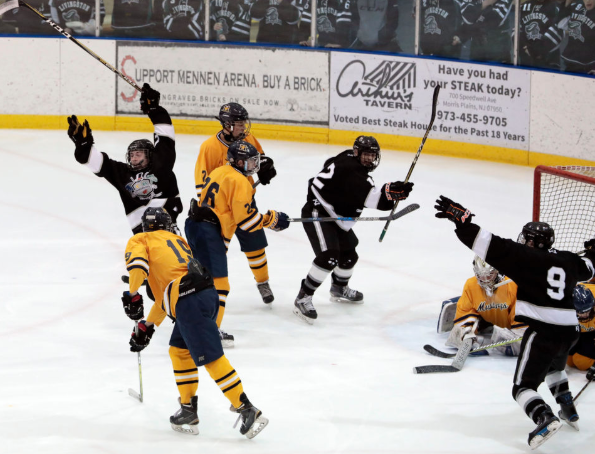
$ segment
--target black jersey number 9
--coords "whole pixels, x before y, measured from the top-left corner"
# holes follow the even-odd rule
[[[205,187],[209,187],[203,199],[201,206],[208,206],[214,209],[215,203],[214,199],[219,190],[219,184],[217,183],[210,184],[211,180],[210,178],[207,178],[205,182]]]
[[[564,297],[564,291],[566,286],[565,279],[566,277],[564,269],[554,266],[549,269],[547,277],[548,285],[547,293],[550,298],[557,300],[562,300]]]
[[[187,254],[187,259],[185,260],[180,253],[174,244],[171,240],[167,240],[167,246],[171,248],[175,254],[177,258],[179,263],[186,263],[192,258],[192,254],[190,250],[189,250],[181,239],[176,240],[183,252]]]

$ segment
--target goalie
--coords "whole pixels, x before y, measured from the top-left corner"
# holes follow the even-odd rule
[[[471,333],[474,338],[473,348],[521,337],[527,325],[514,321],[517,287],[515,283],[505,277],[479,257],[475,256],[473,263],[474,277],[467,279],[461,296],[450,299],[443,302],[438,324],[438,333],[443,333],[451,331],[445,346],[457,348],[461,346],[464,337]],[[518,356],[521,343],[514,343],[507,345],[490,350],[506,356]],[[489,350],[483,350],[481,354],[488,354]]]

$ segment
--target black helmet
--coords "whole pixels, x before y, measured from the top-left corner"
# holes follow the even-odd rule
[[[145,211],[142,216],[142,224],[143,232],[148,232],[152,231],[161,230],[171,231],[172,223],[172,219],[168,212],[164,208],[160,207],[148,207]]]
[[[554,231],[549,224],[542,222],[528,222],[523,228],[517,240],[520,244],[525,244],[530,241],[533,241],[533,246],[537,248],[549,250],[554,243],[555,239]]]
[[[377,141],[374,137],[370,136],[359,136],[355,141],[353,147],[354,157],[370,172],[377,168],[380,162],[380,147]],[[363,153],[374,153],[375,157],[373,161],[363,163],[361,158]]]
[[[243,106],[234,102],[233,102],[222,105],[220,109],[219,116],[217,117],[223,128],[225,141],[232,142],[239,140],[243,140],[250,132],[251,124],[248,113]],[[244,131],[237,137],[233,137],[233,130],[238,122],[244,122]]]
[[[247,176],[254,174],[260,170],[260,155],[256,148],[250,143],[243,141],[235,141],[228,147],[227,158],[231,165],[242,173]]]
[[[132,142],[129,146],[126,153],[126,162],[130,170],[139,171],[144,169],[150,167],[152,154],[154,150],[154,146],[152,142],[146,139],[140,139]],[[147,165],[140,167],[133,167],[130,159],[132,151],[144,151],[147,159]]]

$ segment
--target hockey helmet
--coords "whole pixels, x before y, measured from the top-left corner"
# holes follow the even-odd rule
[[[150,167],[152,154],[154,150],[154,146],[152,142],[146,139],[140,139],[132,142],[129,146],[126,153],[126,162],[130,170],[135,171],[139,171],[144,169]],[[144,160],[139,163],[133,165],[131,161],[132,152],[136,152],[137,151],[144,151],[145,153],[146,160]]]
[[[239,171],[246,176],[252,175],[260,170],[260,155],[256,148],[250,143],[243,141],[235,141],[228,147],[227,158],[230,164]]]
[[[494,291],[494,287],[497,282],[499,278],[499,274],[497,270],[487,263],[481,258],[479,256],[475,256],[473,263],[473,268],[477,281],[481,288],[485,290],[490,297]]]
[[[573,291],[573,301],[577,316],[580,322],[587,322],[593,319],[595,315],[594,307],[595,305],[595,298],[592,293],[589,289],[582,285],[577,285]]]
[[[359,136],[355,141],[353,147],[353,152],[354,156],[358,161],[363,166],[370,172],[376,169],[379,165],[381,156],[380,147],[376,139],[371,136]]]
[[[231,142],[242,140],[250,134],[251,124],[247,110],[241,105],[239,103],[231,102],[221,106],[218,118],[223,128],[224,137],[226,141]],[[234,131],[238,130],[239,134],[234,135]]]
[[[517,240],[518,243],[524,244],[541,249],[549,250],[555,242],[555,235],[554,231],[550,225],[544,222],[528,222],[523,228]]]
[[[143,232],[148,232],[152,231],[161,230],[172,231],[172,219],[168,212],[164,208],[160,207],[148,207],[143,214],[141,219]]]

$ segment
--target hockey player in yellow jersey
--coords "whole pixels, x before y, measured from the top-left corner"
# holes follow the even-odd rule
[[[498,271],[485,262],[480,257],[476,256],[473,261],[474,277],[466,281],[462,294],[456,302],[450,300],[444,304],[439,326],[439,332],[444,332],[451,328],[440,325],[446,323],[445,319],[450,318],[454,323],[448,339],[445,345],[457,348],[461,345],[463,338],[471,332],[476,347],[480,345],[499,342],[521,337],[527,325],[514,321],[515,311],[517,286],[511,280],[499,275]],[[507,356],[517,356],[519,351],[520,343],[513,343],[500,347],[496,347],[494,350]],[[448,312],[455,313],[454,317],[446,315]],[[487,354],[490,350],[483,350]]]
[[[227,251],[231,237],[239,232],[255,235],[260,232],[264,238],[263,227],[278,231],[286,229],[289,225],[288,216],[284,213],[271,210],[263,215],[257,209],[253,196],[254,191],[249,177],[259,170],[261,156],[253,145],[244,141],[234,141],[227,150],[228,163],[213,170],[206,179],[198,203],[192,200],[189,216],[186,221],[185,232],[193,254],[205,266],[209,269],[214,278],[215,286],[219,295],[219,314],[217,318],[217,326],[221,325],[230,288],[227,265]],[[224,347],[232,347],[235,339],[231,335],[224,333]]]
[[[261,154],[260,168],[257,173],[260,182],[264,185],[268,184],[276,174],[272,158],[264,155],[262,146],[250,131],[251,125],[248,113],[244,107],[234,102],[222,105],[218,118],[222,126],[222,130],[205,141],[201,146],[195,167],[195,179],[197,198],[200,198],[208,177],[215,169],[227,164],[227,152],[231,143],[241,140],[248,142]],[[269,283],[268,263],[265,249],[268,244],[264,231],[260,230],[249,232],[239,230],[236,235],[241,247],[247,258],[258,288],[264,303],[270,304],[274,299]],[[252,176],[248,176],[251,185],[255,184]]]
[[[155,326],[159,326],[167,315],[175,322],[169,344],[169,351],[180,396],[180,408],[170,419],[171,427],[178,432],[197,434],[199,421],[197,409],[198,367],[203,365],[231,403],[231,410],[239,414],[242,424],[239,432],[252,439],[269,423],[259,410],[251,404],[243,390],[243,386],[239,376],[224,354],[216,322],[219,304],[211,275],[192,255],[189,246],[183,238],[171,232],[172,220],[165,209],[148,207],[142,217],[143,233],[135,234],[127,244],[125,258],[130,277],[129,282],[129,291],[124,293],[122,300],[126,314],[132,319],[140,321],[130,340],[131,351],[139,352],[147,346],[155,331]],[[144,311],[142,297],[137,291],[146,277],[155,295],[155,301],[146,320],[141,320]]]
[[[592,280],[590,283],[577,285],[573,292],[573,300],[576,311],[580,329],[579,340],[570,351],[567,364],[580,370],[587,371],[587,380],[595,380],[595,300],[593,292],[595,291],[595,284]]]

